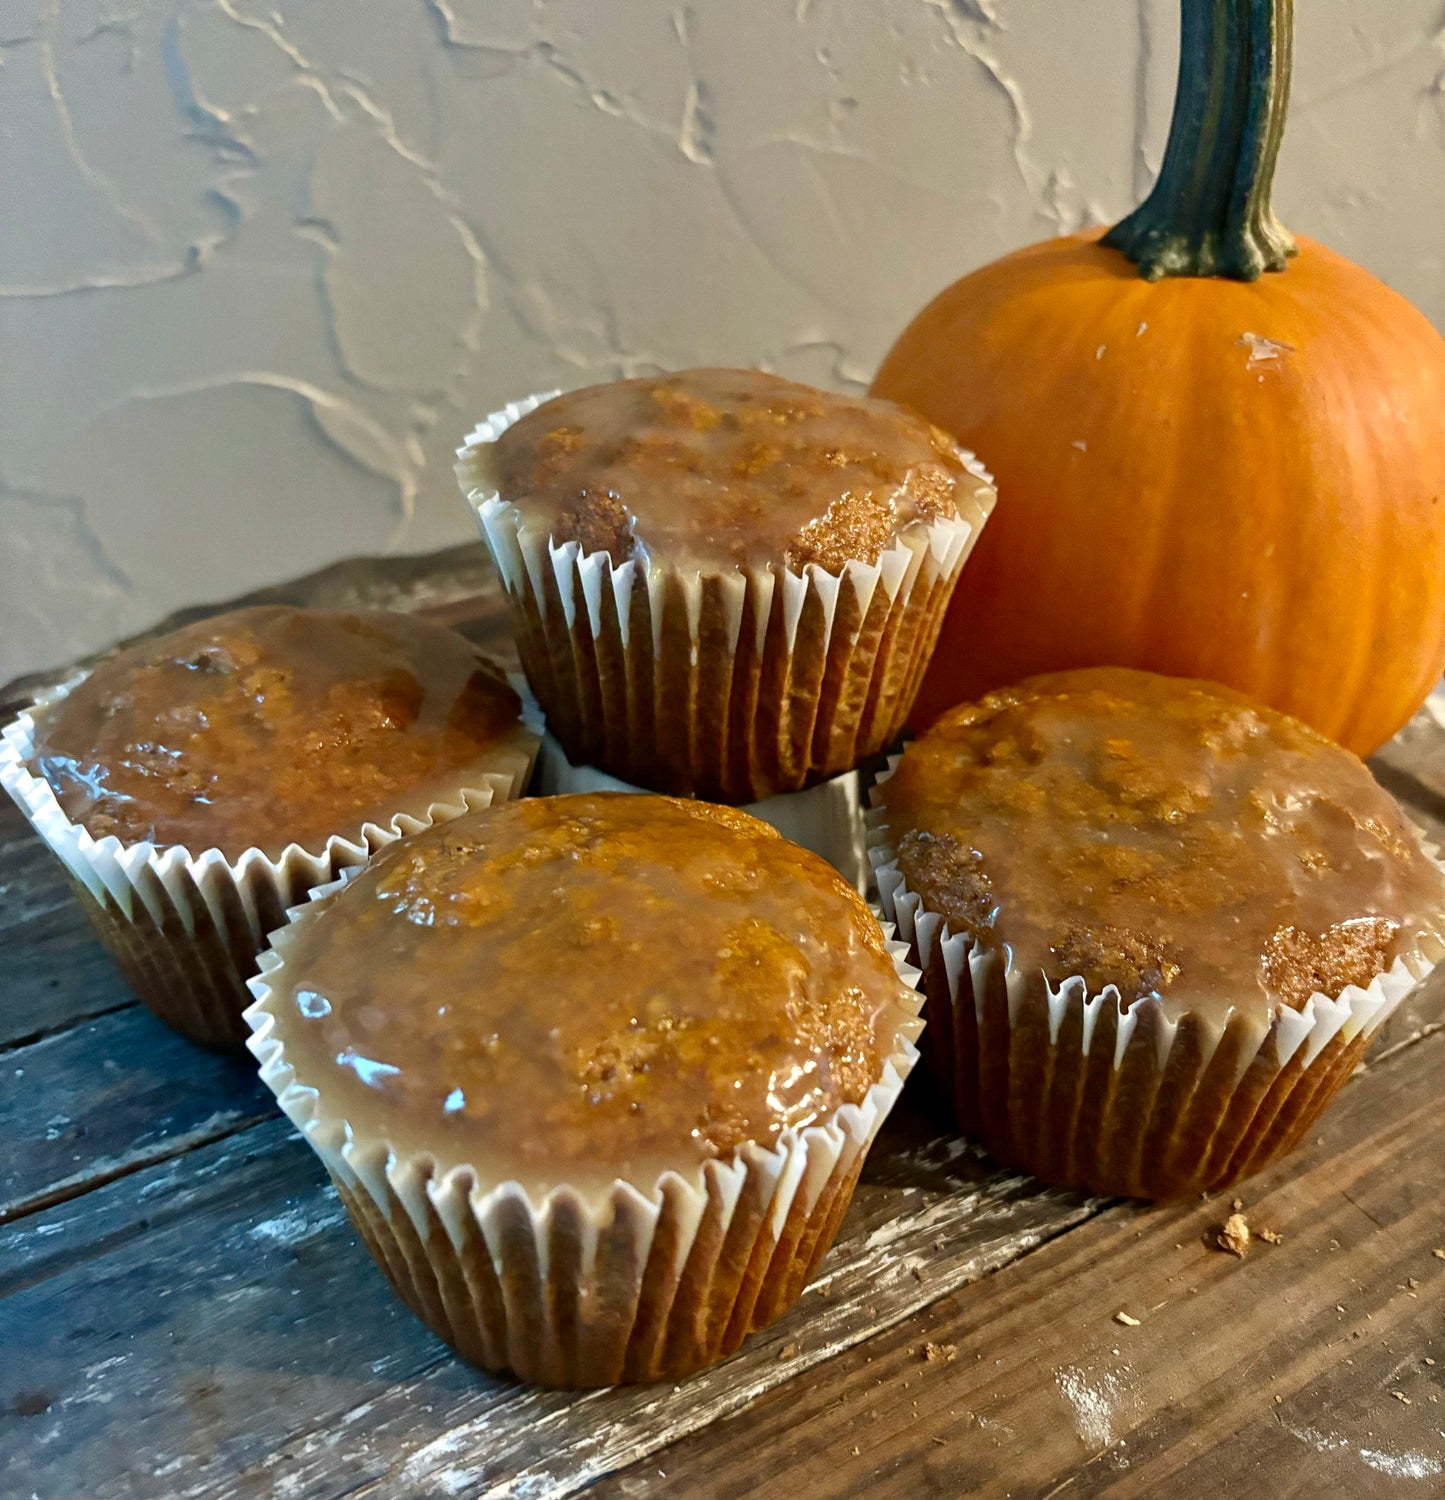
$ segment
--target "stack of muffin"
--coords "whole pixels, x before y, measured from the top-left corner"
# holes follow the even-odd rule
[[[1036,679],[951,712],[890,763],[955,584],[995,498],[986,472],[935,428],[888,403],[832,395],[750,371],[698,370],[520,402],[482,424],[460,453],[459,473],[507,592],[526,679],[513,686],[457,634],[403,616],[246,609],[129,649],[44,699],[4,731],[0,779],[68,869],[89,916],[143,1001],[201,1043],[252,1046],[266,1080],[322,1159],[375,1258],[413,1310],[472,1361],[557,1385],[676,1377],[721,1357],[792,1303],[833,1239],[868,1149],[923,1046],[923,1087],[994,1154],[1061,1184],[1154,1197],[1218,1188],[1291,1148],[1349,1074],[1372,1032],[1445,951],[1445,876],[1359,760],[1298,724],[1222,689],[1111,668]],[[881,910],[855,892],[864,837],[858,770],[879,771],[867,836]]]

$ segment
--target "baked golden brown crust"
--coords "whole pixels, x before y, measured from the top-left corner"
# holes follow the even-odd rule
[[[506,429],[496,444],[497,485],[502,498],[517,505],[525,523],[547,528],[556,542],[578,541],[587,552],[607,552],[617,565],[639,555],[682,567],[727,568],[783,564],[798,571],[810,562],[836,574],[852,559],[873,564],[904,528],[955,515],[981,526],[993,499],[987,484],[967,469],[953,441],[922,418],[884,401],[829,393],[753,370],[701,369],[589,387],[554,398]]]
[[[319,1089],[322,1109],[367,1135],[443,1164],[471,1164],[490,1181],[516,1176],[529,1186],[652,1179],[826,1118],[876,1084],[914,1002],[891,962],[878,924],[854,891],[825,863],[740,811],[669,798],[590,794],[520,801],[461,818],[395,845],[290,935],[271,1010],[298,1083]]]
[[[66,815],[98,837],[183,845],[195,853],[214,846],[233,859],[253,845],[275,855],[290,842],[318,850],[333,834],[356,836],[365,820],[387,820],[401,808],[421,812],[430,794],[456,796],[459,770],[476,768],[491,750],[514,746],[520,735],[520,701],[501,674],[456,632],[410,616],[380,612],[349,614],[264,605],[213,617],[130,649],[101,664],[57,704],[36,714],[34,769],[49,780]]]
[[[1435,926],[1445,908],[1445,879],[1423,852],[1402,813],[1356,757],[1294,721],[1222,687],[1108,667],[1035,678],[950,712],[908,750],[880,793],[904,882],[951,925],[1009,953],[1015,971],[1044,973],[1052,984],[1081,974],[1092,994],[1115,984],[1123,1003],[1158,995],[1167,1015],[1245,1007],[1268,1014],[1281,1004],[1299,1009],[1316,990],[1334,997],[1350,984],[1364,986]]]

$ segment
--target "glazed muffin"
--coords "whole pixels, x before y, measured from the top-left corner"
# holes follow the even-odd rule
[[[663,797],[597,793],[522,800],[431,829],[382,853],[361,873],[297,913],[264,956],[248,1017],[263,1077],[326,1164],[355,1223],[401,1297],[439,1334],[473,1362],[551,1385],[584,1386],[676,1377],[718,1359],[793,1303],[834,1237],[867,1149],[915,1057],[917,979],[866,905],[825,863],[739,810]]]
[[[480,426],[460,452],[459,474],[506,586],[526,674],[570,760],[650,789],[741,805],[803,788],[850,770],[895,740],[913,700],[959,571],[994,503],[988,475],[942,431],[891,403],[828,393],[753,370],[702,369],[607,384],[516,404]]]
[[[928,1074],[964,1128],[997,1156],[1058,1184],[1155,1198],[1212,1190],[1242,1178],[1293,1147],[1356,1066],[1372,1033],[1442,954],[1445,878],[1395,804],[1356,757],[1297,722],[1219,686],[1112,668],[1044,675],[950,712],[909,748],[875,792],[872,839],[884,912],[897,921],[925,975]]]
[[[405,833],[522,791],[536,749],[538,733],[523,722],[520,697],[466,639],[443,627],[397,613],[347,614],[264,605],[211,618],[124,650],[38,705],[5,731],[0,780],[68,868],[88,916],[142,1001],[176,1028],[201,1043],[240,1046],[247,1032],[239,1017],[250,998],[244,985],[267,934],[306,893]]]

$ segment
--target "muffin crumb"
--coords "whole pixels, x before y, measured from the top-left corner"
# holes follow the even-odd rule
[[[1247,1255],[1252,1239],[1252,1231],[1244,1215],[1236,1211],[1227,1218],[1216,1236],[1216,1243],[1219,1248],[1242,1259]]]

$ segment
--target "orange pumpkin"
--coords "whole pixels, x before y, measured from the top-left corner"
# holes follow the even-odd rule
[[[999,503],[963,575],[913,718],[923,725],[951,704],[1036,671],[1111,663],[1222,681],[1297,716],[1364,755],[1406,722],[1445,668],[1445,343],[1419,311],[1357,266],[1310,240],[1295,246],[1269,214],[1268,193],[1288,82],[1288,0],[1185,0],[1179,97],[1159,183],[1147,203],[1106,236],[1073,236],[1031,246],[988,265],[945,290],[909,325],[879,369],[873,391],[916,408],[980,454],[998,478]]]

